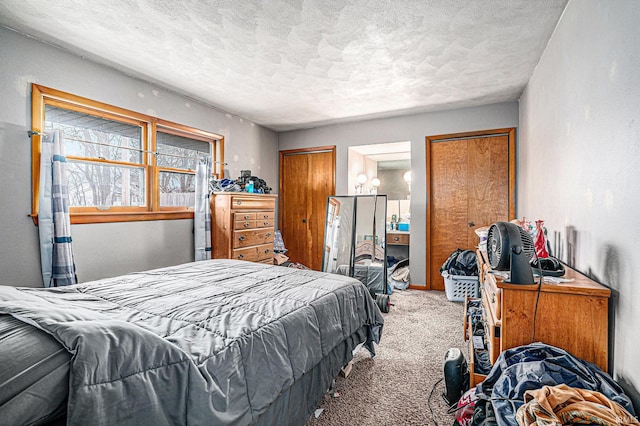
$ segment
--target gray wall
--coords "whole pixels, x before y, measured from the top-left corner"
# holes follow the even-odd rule
[[[346,195],[348,191],[348,147],[353,146],[406,141],[411,141],[411,168],[413,172],[411,192],[411,242],[410,246],[411,284],[424,286],[426,282],[426,187],[425,165],[426,161],[425,136],[508,127],[518,127],[518,106],[516,102],[511,102],[478,107],[363,121],[281,133],[279,135],[279,150],[331,145],[336,145],[336,191],[338,195]]]
[[[635,399],[635,407],[639,408],[637,391],[640,387],[640,348],[637,327],[640,322],[640,286],[637,279],[640,274],[640,227],[637,221],[640,207],[640,78],[640,4],[637,0],[571,0],[568,5],[520,101],[520,163],[518,183],[518,213],[533,219],[544,219],[550,235],[552,247],[561,247],[559,251],[564,259],[568,258],[566,227],[573,227],[578,234],[573,264],[579,269],[612,288],[613,295],[611,302],[611,352],[615,377]]]
[[[204,105],[152,84],[130,77],[111,68],[94,63],[51,46],[0,27],[0,157],[3,161],[0,173],[0,285],[42,286],[37,229],[27,216],[31,210],[31,145],[26,133],[31,127],[31,115],[30,86],[32,82],[78,95],[201,129],[225,135],[225,159],[229,164],[225,171],[226,176],[237,177],[241,169],[251,169],[253,173],[265,179],[272,187],[277,188],[277,134],[243,119]],[[174,220],[127,223],[72,225],[72,234],[79,279],[84,281],[163,266],[193,261],[193,220]]]

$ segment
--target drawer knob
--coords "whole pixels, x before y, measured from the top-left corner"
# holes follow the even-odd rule
[[[267,254],[270,252],[270,249],[265,249],[264,253]]]
[[[250,218],[250,216],[249,215],[245,215],[244,218],[246,220]]]
[[[249,222],[245,222],[244,225],[245,228],[249,227],[250,223],[249,225]]]
[[[244,241],[246,237],[243,235],[239,237],[239,241]]]
[[[399,237],[395,236],[397,237],[394,237],[394,241],[399,241]]]
[[[268,215],[264,215],[263,218],[267,219],[269,216]]]
[[[243,260],[244,256],[245,255],[241,254],[237,256],[237,259],[241,260],[242,258]]]
[[[266,237],[270,237],[272,235],[269,231],[267,234],[266,232]]]
[[[270,225],[269,224],[268,220],[267,222],[266,220],[263,224],[266,226]]]
[[[241,205],[242,203],[242,201],[241,200],[237,200],[237,205]]]

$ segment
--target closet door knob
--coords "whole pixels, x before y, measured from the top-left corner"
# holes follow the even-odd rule
[[[475,226],[475,224],[472,220],[471,222],[468,222],[468,226],[471,227]]]
[[[307,223],[307,219],[305,217],[303,220],[302,218],[302,223]]]

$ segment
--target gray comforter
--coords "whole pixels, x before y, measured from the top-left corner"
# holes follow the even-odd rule
[[[342,363],[352,355],[344,353],[363,340],[373,355],[373,342],[379,342],[383,320],[367,289],[357,280],[343,276],[229,260],[218,260],[192,263],[56,289],[35,289],[4,287],[0,288],[0,313],[10,314],[51,334],[72,354],[67,413],[68,424],[241,424],[282,422],[282,411],[302,411],[304,419],[318,400],[299,407],[291,407],[296,398],[283,399],[295,382],[304,382],[312,386],[326,386],[326,371],[315,368],[327,359]],[[297,389],[316,399],[326,388],[320,390]],[[275,411],[273,404],[279,397],[280,404]]]

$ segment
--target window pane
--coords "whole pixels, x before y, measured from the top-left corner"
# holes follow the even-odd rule
[[[100,208],[109,206],[146,206],[146,199],[144,168],[115,166],[104,164],[74,161],[68,161],[67,171],[70,206],[87,206]]]
[[[48,105],[45,108],[45,131],[50,131],[54,129],[60,129],[65,137],[66,155],[71,156],[94,158],[142,164],[142,127],[133,125],[73,111],[63,109]]]
[[[209,143],[180,136],[178,136],[158,131],[156,137],[157,150],[158,154],[157,159],[157,165],[160,167],[195,170],[198,158],[204,155],[208,156],[211,155]]]
[[[159,178],[160,192],[160,205],[164,207],[167,206],[178,206],[195,207],[195,175],[188,173],[160,172]]]

